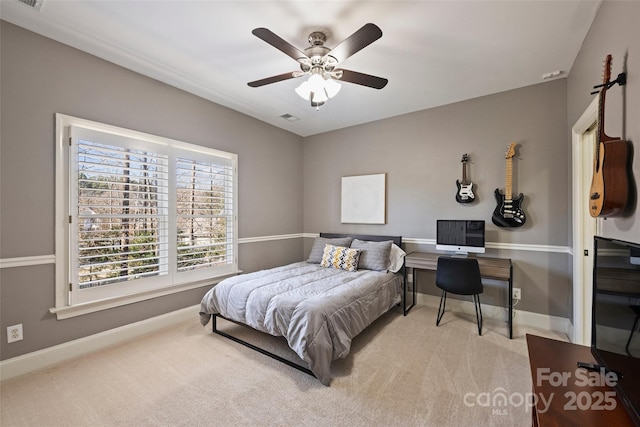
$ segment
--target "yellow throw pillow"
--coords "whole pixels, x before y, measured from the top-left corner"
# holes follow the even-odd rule
[[[358,266],[358,262],[361,250],[327,244],[326,243],[323,253],[321,264],[322,267],[339,269],[352,272],[357,270]]]

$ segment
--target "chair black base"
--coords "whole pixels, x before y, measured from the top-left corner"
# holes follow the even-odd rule
[[[479,335],[482,336],[482,324],[483,324],[481,308],[480,299],[478,294],[474,294],[473,296],[476,314]],[[447,292],[443,291],[442,293],[438,311],[436,325],[439,326],[441,320],[444,314],[446,307],[446,298]]]

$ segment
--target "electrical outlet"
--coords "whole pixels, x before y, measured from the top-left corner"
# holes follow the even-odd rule
[[[23,339],[23,331],[22,324],[18,324],[11,326],[7,327],[7,343],[11,343],[17,341],[19,341]]]
[[[513,288],[512,291],[512,298],[516,300],[521,300],[521,288]]]

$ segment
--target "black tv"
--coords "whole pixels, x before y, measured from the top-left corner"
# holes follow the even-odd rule
[[[470,252],[475,253],[485,253],[485,222],[482,220],[437,220],[436,237],[436,249],[454,253],[460,255],[466,255]]]
[[[597,362],[607,370],[617,374],[616,391],[636,425],[640,425],[640,256],[640,244],[597,236],[594,239],[594,254],[592,316],[592,334],[591,351]]]

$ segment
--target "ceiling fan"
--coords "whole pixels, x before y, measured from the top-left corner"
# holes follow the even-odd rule
[[[325,46],[326,38],[325,33],[318,31],[310,33],[308,40],[311,46],[301,51],[266,28],[256,28],[251,32],[256,36],[289,56],[298,62],[301,70],[286,73],[254,81],[247,83],[251,87],[258,87],[277,82],[310,74],[310,78],[297,88],[296,92],[306,100],[310,100],[313,107],[318,107],[335,95],[339,91],[340,87],[336,80],[352,83],[378,89],[382,89],[388,83],[387,79],[344,69],[337,67],[345,60],[365,47],[382,37],[382,30],[374,24],[368,23],[332,49]]]

